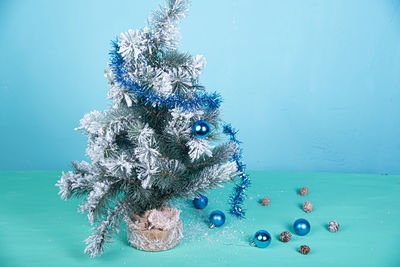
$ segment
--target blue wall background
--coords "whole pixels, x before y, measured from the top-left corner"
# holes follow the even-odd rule
[[[224,119],[239,128],[248,168],[273,170],[390,173],[400,173],[400,1],[388,0],[326,0],[282,1],[194,0],[189,15],[181,25],[183,50],[206,56],[208,63],[201,80],[211,90],[218,90],[224,97]],[[105,109],[109,103],[106,99],[107,83],[103,75],[111,39],[122,31],[145,26],[147,16],[161,1],[14,1],[0,0],[0,86],[1,90],[0,115],[0,170],[31,169],[67,169],[72,159],[84,159],[86,140],[82,133],[73,131],[82,115],[94,109]]]

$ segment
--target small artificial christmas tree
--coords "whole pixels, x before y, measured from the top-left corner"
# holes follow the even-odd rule
[[[166,5],[155,11],[149,19],[149,27],[124,33],[113,43],[110,62],[105,75],[109,82],[108,97],[113,100],[113,105],[104,112],[94,111],[85,115],[77,129],[82,130],[88,135],[87,153],[92,162],[73,162],[74,171],[64,172],[58,183],[62,199],[81,197],[85,199],[79,210],[88,214],[89,220],[94,226],[92,235],[86,240],[87,246],[85,250],[92,257],[103,253],[103,247],[124,221],[128,222],[128,233],[131,243],[139,249],[152,250],[161,250],[175,246],[181,237],[182,227],[178,211],[168,206],[169,201],[176,198],[188,198],[212,188],[218,187],[221,183],[231,180],[237,173],[241,179],[232,196],[232,214],[243,217],[243,212],[240,206],[244,198],[244,190],[249,183],[249,179],[240,160],[240,150],[235,136],[236,132],[228,125],[223,127],[223,132],[231,137],[229,142],[213,146],[220,131],[219,109],[221,100],[217,93],[207,94],[197,80],[206,60],[201,55],[193,56],[177,51],[179,36],[176,26],[187,10],[187,3],[183,0],[169,0]],[[157,233],[152,232],[152,228],[157,228]]]

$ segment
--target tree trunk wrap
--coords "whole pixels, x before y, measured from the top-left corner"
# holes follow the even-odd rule
[[[179,243],[182,237],[182,222],[179,215],[181,211],[168,206],[162,206],[164,207],[147,211],[141,216],[133,214],[132,217],[127,219],[127,227],[128,225],[127,234],[130,245],[140,250],[149,251],[159,251],[171,249]]]

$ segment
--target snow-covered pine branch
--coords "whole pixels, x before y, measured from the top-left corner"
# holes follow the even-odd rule
[[[180,38],[179,30],[175,27],[178,24],[180,19],[184,18],[186,13],[188,10],[188,0],[168,0],[165,6],[161,7],[153,12],[151,17],[149,17],[149,22],[150,26],[154,29],[152,36],[157,42],[160,45],[164,46],[168,49],[174,50],[177,46]]]
[[[92,225],[95,223],[98,215],[107,207],[109,200],[113,200],[120,191],[121,180],[112,182],[107,180],[102,181],[98,181],[94,184],[92,189],[86,198],[84,203],[80,207],[79,212],[83,213],[87,212],[89,221]]]
[[[155,180],[153,184],[162,190],[171,191],[173,191],[175,186],[173,186],[178,179],[182,179],[182,176],[185,180],[186,179],[185,174],[187,173],[187,169],[185,165],[181,162],[178,160],[173,159],[171,160],[161,160],[160,163],[160,171],[159,173],[160,179]]]
[[[91,187],[91,181],[93,177],[92,175],[84,175],[70,171],[66,172],[62,172],[62,175],[60,179],[57,183],[56,186],[58,186],[60,190],[59,191],[59,195],[60,193],[62,199],[65,200],[70,198],[74,196],[78,196],[86,194],[90,191]]]
[[[102,129],[106,123],[105,118],[105,114],[96,110],[95,110],[91,112],[84,115],[84,116],[80,121],[80,126],[74,129],[77,130],[82,130],[86,133],[95,135],[97,134],[101,134],[102,130]]]
[[[127,214],[125,204],[123,200],[117,202],[116,206],[114,208],[108,209],[106,218],[102,221],[96,226],[92,228],[93,232],[91,236],[90,236],[84,241],[87,245],[84,251],[85,254],[89,254],[91,258],[102,254],[104,250],[104,245],[108,243],[111,238],[111,234],[118,231],[118,227],[123,219]]]
[[[68,199],[74,196],[82,196],[88,193],[92,188],[93,183],[95,182],[99,174],[98,166],[90,164],[84,161],[80,162],[75,161],[71,163],[75,171],[62,172],[61,179],[57,182],[56,186],[58,186],[60,190],[59,193],[64,200]]]
[[[155,135],[154,130],[148,127],[148,125],[144,125],[143,128],[137,131],[136,135],[131,136],[131,141],[133,138],[136,142],[136,148],[134,149],[134,153],[137,159],[135,166],[137,178],[142,181],[142,187],[146,189],[151,187],[152,178],[159,173],[159,167],[156,165],[160,157],[160,152],[158,151],[158,147],[157,142],[154,136]],[[130,132],[133,134],[135,132]]]
[[[186,144],[190,147],[189,153],[190,159],[191,157],[192,162],[198,159],[202,156],[212,157],[212,153],[211,149],[214,147],[210,145],[208,140],[195,138],[191,140]]]
[[[206,190],[215,188],[222,187],[222,183],[226,182],[234,178],[237,174],[237,168],[235,162],[228,162],[224,164],[217,164],[210,167],[207,167],[203,169],[191,179],[183,186],[181,192],[187,196],[194,196],[198,192],[202,192]]]
[[[188,167],[193,170],[194,169],[200,169],[218,164],[221,162],[225,162],[230,160],[235,152],[237,151],[238,147],[236,143],[232,142],[230,142],[219,145],[212,149],[212,155],[210,156],[202,154],[197,160],[192,161],[192,162]]]

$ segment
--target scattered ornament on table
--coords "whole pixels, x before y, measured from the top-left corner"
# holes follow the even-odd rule
[[[311,228],[310,223],[306,220],[301,218],[296,220],[293,225],[294,232],[298,235],[303,236],[309,233]]]
[[[279,240],[286,243],[287,241],[288,243],[291,239],[291,233],[287,231],[285,231],[281,233],[279,237]]]
[[[193,131],[194,136],[200,139],[206,138],[210,133],[210,128],[209,123],[203,120],[199,120],[194,124],[192,128],[192,133]]]
[[[226,218],[224,213],[223,212],[219,210],[214,210],[216,211],[211,212],[209,219],[211,224],[210,225],[209,227],[211,228],[218,227],[222,226],[225,222],[225,218]]]
[[[299,192],[298,194],[302,196],[303,196],[307,195],[309,191],[308,187],[302,187]]]
[[[298,251],[299,252],[302,254],[306,255],[310,253],[310,247],[306,245],[301,245]]]
[[[271,200],[267,197],[266,197],[264,198],[263,198],[260,204],[260,205],[265,206],[269,205],[270,201]]]
[[[329,226],[328,228],[330,232],[337,232],[339,229],[339,225],[337,221],[331,221],[329,222]]]
[[[198,209],[203,209],[207,206],[208,202],[208,198],[204,195],[200,194],[195,198],[193,199],[193,203],[195,208]]]
[[[303,204],[303,210],[308,213],[312,211],[313,211],[313,203],[312,205],[309,201],[305,201]]]
[[[265,230],[260,230],[256,232],[251,243],[251,246],[256,246],[260,248],[265,248],[269,246],[271,242],[271,235]]]

